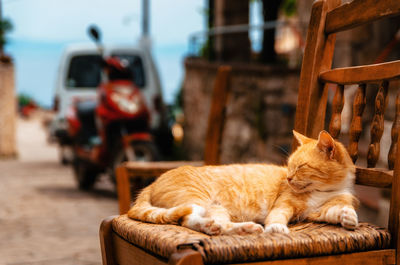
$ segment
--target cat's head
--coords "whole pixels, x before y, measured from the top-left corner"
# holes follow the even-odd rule
[[[330,134],[325,131],[321,131],[317,140],[309,138],[295,131],[293,131],[295,137],[299,143],[299,148],[288,158],[288,173],[287,180],[290,187],[296,192],[301,192],[324,191],[334,190],[352,185],[354,179],[355,167],[345,147],[339,142],[334,140]]]

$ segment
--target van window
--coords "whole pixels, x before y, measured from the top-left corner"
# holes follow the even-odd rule
[[[95,89],[100,83],[101,79],[101,57],[98,55],[80,55],[72,57],[69,68],[66,82],[66,86],[70,88],[91,88]]]
[[[135,55],[131,54],[120,53],[116,53],[111,56],[115,56],[123,60],[127,60],[131,69],[133,73],[133,81],[139,88],[143,88],[145,85],[145,77],[142,60],[140,56]]]

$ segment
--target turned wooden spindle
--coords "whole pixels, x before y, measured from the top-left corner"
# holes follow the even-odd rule
[[[331,120],[329,126],[329,130],[333,138],[337,138],[339,136],[341,128],[341,114],[344,104],[344,85],[338,85],[333,99],[332,106],[332,115]]]
[[[358,157],[358,144],[362,131],[362,116],[366,103],[366,93],[365,95],[366,84],[360,84],[355,95],[353,103],[353,114],[351,123],[350,128],[350,137],[349,142],[348,151],[354,163],[355,163]]]
[[[395,116],[392,127],[391,132],[391,138],[392,140],[390,148],[388,155],[388,166],[390,170],[393,170],[394,168],[395,161],[396,157],[398,142],[398,137],[400,129],[400,91],[399,91],[396,98],[395,107]]]
[[[383,133],[384,127],[384,114],[387,103],[388,83],[387,81],[384,81],[379,88],[376,96],[375,103],[375,113],[371,125],[371,141],[368,149],[367,160],[368,167],[375,167],[376,164],[379,158],[380,150],[380,141]]]

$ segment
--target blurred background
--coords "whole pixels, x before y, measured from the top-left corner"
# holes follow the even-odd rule
[[[0,0],[0,173],[0,240],[0,264],[97,264],[101,262],[98,235],[99,222],[107,216],[118,213],[113,171],[118,163],[128,160],[202,160],[204,153],[204,144],[212,91],[218,66],[223,64],[233,66],[221,152],[221,163],[266,162],[284,164],[291,149],[298,85],[307,29],[313,0],[176,0],[172,1],[150,0],[86,0],[55,1],[47,0]],[[391,18],[338,34],[333,66],[337,67],[382,62],[400,58],[399,18]],[[357,190],[362,202],[362,218],[386,227],[387,191],[371,188],[361,188]],[[390,143],[390,123],[394,118],[396,89],[392,89],[385,117],[387,123],[383,137],[380,164],[384,166]],[[352,100],[348,100],[343,108],[342,135],[349,134]],[[140,138],[146,145],[132,145],[133,150],[120,145],[128,135]],[[362,135],[359,162],[364,164],[370,135]],[[373,106],[366,106],[363,123],[368,127],[374,110]],[[377,87],[368,88],[367,97],[375,97]],[[351,99],[357,87],[355,87],[345,90]],[[125,81],[113,83],[116,76]],[[87,33],[92,25],[92,35]],[[330,91],[330,102],[334,91]],[[115,125],[114,120],[122,121]]]
[[[87,32],[88,25],[95,24],[102,30],[104,43],[111,44],[137,44],[142,34],[142,24],[141,1],[126,1],[122,0],[114,1],[80,1],[60,2],[41,0],[37,1],[23,0],[6,0],[2,2],[3,14],[13,25],[13,30],[9,32],[6,53],[12,54],[17,68],[16,75],[17,92],[31,97],[40,105],[48,108],[52,107],[57,71],[62,53],[68,44],[90,42]],[[152,37],[152,49],[161,73],[166,102],[172,102],[183,76],[183,71],[181,64],[184,55],[187,51],[187,43],[189,34],[194,31],[203,30],[205,21],[205,5],[200,1],[177,1],[173,4],[176,8],[162,1],[150,1],[151,14],[149,27]]]

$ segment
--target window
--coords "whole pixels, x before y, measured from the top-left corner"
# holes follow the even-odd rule
[[[133,81],[139,88],[143,88],[145,85],[145,77],[143,65],[142,60],[139,56],[131,54],[116,53],[111,56],[116,56],[122,60],[126,60],[129,62],[129,66],[131,69],[133,73]]]
[[[72,57],[69,68],[66,82],[67,82],[66,86],[70,88],[96,88],[100,84],[101,78],[101,56],[97,55],[81,55]]]

